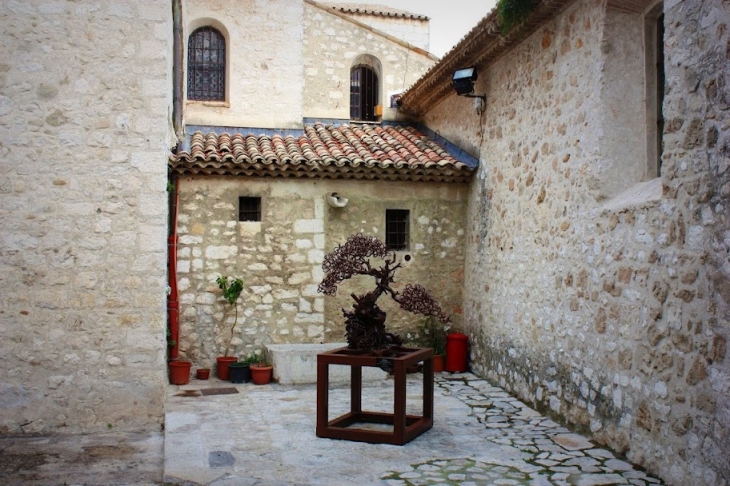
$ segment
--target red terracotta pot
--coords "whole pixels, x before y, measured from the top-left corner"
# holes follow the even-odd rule
[[[220,357],[217,357],[217,374],[218,378],[225,381],[229,381],[229,371],[228,367],[230,363],[237,362],[239,358],[228,356],[224,356]]]
[[[434,355],[433,360],[433,371],[436,372],[443,372],[444,370],[444,357],[441,355]]]
[[[210,375],[210,370],[206,368],[207,369],[197,369],[196,372],[197,379],[202,380],[208,380]]]
[[[259,385],[267,384],[270,382],[273,370],[273,366],[269,366],[257,364],[250,364],[251,377],[254,384]]]
[[[192,363],[185,361],[171,361],[169,364],[170,373],[169,374],[170,383],[176,385],[183,385],[189,383],[190,379],[190,372]]]

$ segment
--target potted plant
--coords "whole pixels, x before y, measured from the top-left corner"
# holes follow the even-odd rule
[[[240,295],[243,289],[243,281],[239,278],[225,276],[221,276],[215,280],[219,287],[223,292],[223,297],[235,311],[235,315],[233,323],[230,328],[230,332],[224,354],[225,355],[217,357],[217,373],[219,379],[228,381],[229,377],[229,364],[238,361],[237,357],[228,356],[234,332],[235,327],[237,323],[237,307],[236,302]],[[224,323],[225,321],[225,315],[227,311],[224,315]]]
[[[190,379],[190,372],[192,363],[188,361],[171,361],[169,364],[170,372],[169,379],[171,384],[178,385],[183,385],[189,383]]]
[[[251,370],[250,372],[251,357],[247,358],[247,359],[229,364],[229,374],[231,383],[249,383],[251,380]]]
[[[431,347],[434,351],[433,366],[434,372],[443,372],[446,352],[446,332],[448,328],[431,316],[424,319],[424,323],[420,330],[422,335],[422,342],[425,347]]]
[[[263,353],[256,353],[247,359],[250,361],[250,370],[253,383],[259,385],[267,384],[270,382],[273,370],[273,366],[267,363]]]

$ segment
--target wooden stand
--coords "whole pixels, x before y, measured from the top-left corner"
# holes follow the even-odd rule
[[[403,445],[433,427],[433,350],[429,348],[400,348],[394,356],[378,357],[344,347],[323,353],[317,355],[317,418],[316,435],[320,437],[364,442]],[[394,409],[392,413],[362,411],[362,366],[385,368],[394,374]],[[330,364],[351,366],[351,387],[350,412],[329,421],[329,368]],[[423,361],[423,416],[406,415],[406,368]],[[392,425],[393,432],[370,430],[350,426],[357,423],[368,423]]]

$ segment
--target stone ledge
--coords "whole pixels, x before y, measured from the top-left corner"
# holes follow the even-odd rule
[[[347,343],[324,343],[322,344],[279,344],[266,346],[268,359],[274,368],[273,373],[274,380],[284,385],[317,383],[317,354],[334,349],[347,346]],[[331,365],[329,371],[329,381],[337,383],[350,382],[350,367],[335,365]],[[377,368],[365,367],[363,371],[363,381],[384,379],[388,375],[383,371]]]

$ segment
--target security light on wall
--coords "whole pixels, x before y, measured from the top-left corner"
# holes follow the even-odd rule
[[[470,67],[468,68],[463,68],[455,70],[452,79],[452,84],[457,94],[456,95],[473,98],[479,98],[485,102],[486,102],[486,95],[474,95],[474,83],[479,75],[475,67]]]

